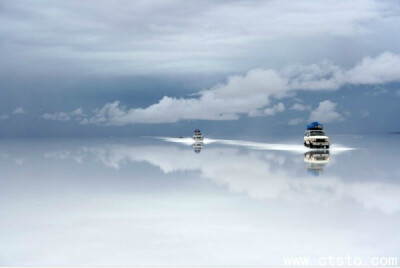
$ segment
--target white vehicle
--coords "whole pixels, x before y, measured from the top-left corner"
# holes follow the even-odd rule
[[[193,138],[195,141],[201,141],[203,140],[203,136],[200,131],[201,130],[197,129],[194,131]]]
[[[305,134],[304,135],[304,146],[311,148],[324,148],[328,149],[330,146],[330,141],[328,136],[326,136],[325,132],[322,130],[306,130]]]
[[[304,156],[304,161],[306,164],[307,168],[310,173],[314,175],[318,175],[323,172],[324,167],[328,164],[330,159],[330,155],[329,150],[319,150],[315,151],[310,151],[305,153]]]

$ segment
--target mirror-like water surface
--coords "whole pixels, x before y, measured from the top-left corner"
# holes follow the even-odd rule
[[[288,138],[279,143],[245,140],[206,139],[202,142],[193,143],[189,138],[149,138],[78,140],[1,140],[0,145],[0,265],[131,265],[135,266],[154,265],[283,265],[284,257],[299,256],[313,257],[350,255],[365,258],[389,256],[400,257],[400,170],[398,153],[400,138],[397,134],[377,136],[334,136],[331,150],[306,150],[297,140]]]

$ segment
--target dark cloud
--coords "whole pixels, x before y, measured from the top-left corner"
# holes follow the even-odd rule
[[[17,0],[1,2],[0,29],[2,71],[27,74],[58,73],[114,75],[221,72],[243,72],[255,67],[273,67],[295,61],[315,62],[325,58],[334,58],[341,63],[351,60],[355,61],[365,55],[373,55],[386,50],[397,52],[398,47],[384,38],[369,45],[363,41],[392,31],[395,24],[399,22],[398,14],[393,12],[393,2],[358,1],[298,1],[294,2],[274,1],[160,1],[21,1]],[[341,52],[344,58],[337,54],[337,47],[342,47]],[[390,34],[391,39],[398,38]]]

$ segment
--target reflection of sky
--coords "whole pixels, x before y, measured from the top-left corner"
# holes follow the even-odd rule
[[[115,139],[50,141],[46,140],[3,141],[0,145],[0,237],[0,263],[4,265],[263,265],[282,265],[282,256],[358,256],[362,257],[381,256],[399,256],[400,248],[400,169],[396,163],[398,136],[378,137],[335,137],[343,144],[350,144],[358,150],[330,154],[330,159],[318,176],[310,175],[303,152],[264,149],[220,143],[204,143],[200,153],[194,153],[192,145],[171,143],[156,139],[121,140]],[[389,142],[394,146],[382,146]]]

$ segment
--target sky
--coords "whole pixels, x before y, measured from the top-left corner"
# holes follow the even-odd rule
[[[190,135],[194,128],[200,128],[206,133],[216,136],[255,135],[288,133],[295,135],[303,132],[307,122],[317,120],[323,123],[326,129],[335,134],[362,133],[383,133],[400,131],[400,26],[400,5],[398,1],[163,1],[36,1],[0,0],[0,136],[9,137],[166,135]]]

